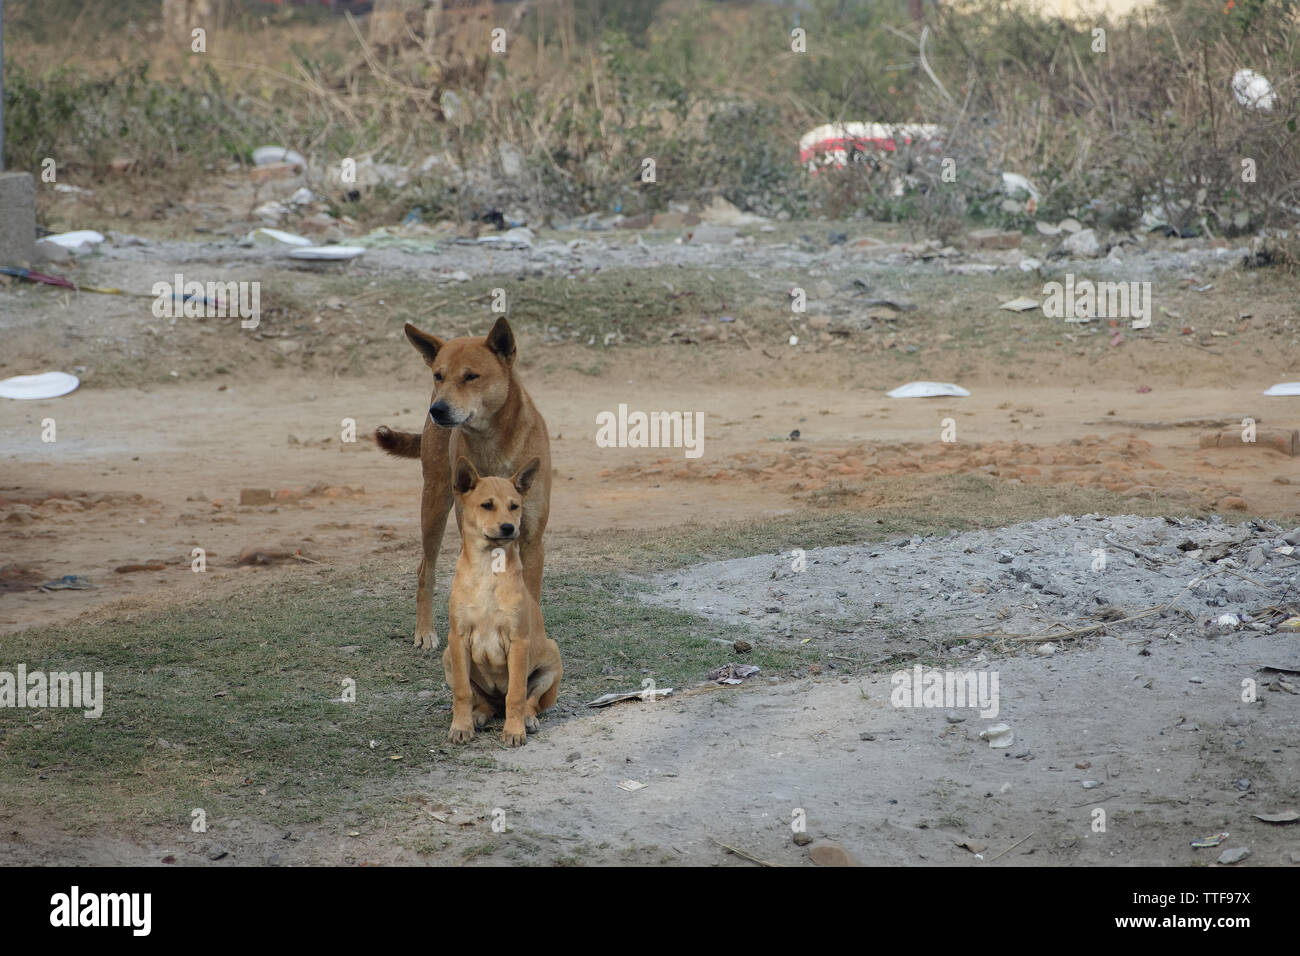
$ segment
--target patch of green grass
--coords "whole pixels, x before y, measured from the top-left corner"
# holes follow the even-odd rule
[[[233,599],[23,633],[6,638],[2,666],[11,671],[22,661],[29,671],[90,671],[104,674],[104,712],[99,720],[65,709],[4,710],[0,754],[0,803],[38,807],[81,828],[126,819],[143,826],[188,826],[192,809],[204,808],[210,820],[246,815],[288,826],[320,822],[365,809],[367,814],[400,813],[403,782],[451,763],[457,771],[496,770],[494,725],[465,749],[445,744],[451,704],[438,656],[414,652],[408,641],[410,603],[379,569],[371,568],[347,574],[280,574]],[[648,607],[636,599],[636,587],[613,574],[556,573],[548,575],[544,602],[549,633],[561,643],[565,672],[556,720],[603,692],[640,688],[645,677],[662,686],[689,686],[732,654],[714,638],[731,639],[729,631],[680,612]],[[792,669],[803,658],[790,652],[759,647],[748,657],[768,672]],[[355,682],[355,703],[341,702],[346,680]]]

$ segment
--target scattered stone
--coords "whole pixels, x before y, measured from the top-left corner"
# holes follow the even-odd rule
[[[270,489],[260,488],[244,488],[240,490],[240,506],[258,506],[271,504],[273,499],[272,493]]]
[[[1085,229],[1073,233],[1064,240],[1062,248],[1066,254],[1081,258],[1098,258],[1102,253],[1102,247],[1093,230]]]
[[[856,859],[844,848],[832,842],[823,841],[815,844],[808,851],[809,859],[814,863],[820,866],[839,867],[855,867],[860,865]]]
[[[1226,850],[1219,855],[1217,863],[1228,865],[1234,864],[1247,858],[1250,854],[1250,850],[1245,847],[1239,847]]]
[[[793,834],[793,842],[798,846],[805,846],[811,843],[813,838],[807,832],[800,831]]]

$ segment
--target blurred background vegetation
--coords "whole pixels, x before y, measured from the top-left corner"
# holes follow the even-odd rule
[[[471,208],[516,202],[545,215],[640,213],[721,195],[739,207],[769,216],[914,219],[942,232],[970,221],[1026,226],[1032,217],[1075,215],[1116,228],[1132,228],[1151,203],[1221,234],[1295,223],[1300,215],[1300,139],[1296,130],[1300,27],[1293,0],[1154,0],[1121,17],[1075,11],[1067,18],[996,0],[910,4],[905,0],[801,0],[789,3],[694,0],[536,0],[506,3],[397,0],[272,3],[255,0],[177,0],[185,16],[165,17],[163,0],[9,0],[5,6],[6,162],[37,171],[44,157],[56,157],[62,178],[93,185],[114,171],[175,189],[250,161],[252,148],[272,142],[296,149],[323,171],[349,156],[404,167],[410,174],[379,188],[375,209],[395,217],[418,204],[426,218],[464,217]],[[901,150],[875,162],[811,176],[799,163],[798,137],[815,126],[835,121],[935,123],[945,131],[938,149]],[[1233,97],[1230,78],[1245,66],[1269,78],[1279,98],[1271,112],[1246,110]],[[1029,176],[1041,193],[1035,209],[1016,209],[1001,192],[1003,170]],[[185,19],[204,25],[206,51],[193,53]],[[655,159],[658,182],[648,187],[639,180],[643,159]],[[507,53],[489,49],[495,27],[506,29]],[[807,52],[792,52],[791,29],[806,30]],[[1256,183],[1242,183],[1242,159],[1254,160]],[[941,159],[952,159],[956,182],[941,180]]]

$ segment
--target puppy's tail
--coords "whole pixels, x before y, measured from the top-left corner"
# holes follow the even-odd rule
[[[412,458],[419,458],[421,454],[421,433],[396,432],[387,426],[379,426],[375,432],[375,438],[378,445],[390,454],[397,457]]]

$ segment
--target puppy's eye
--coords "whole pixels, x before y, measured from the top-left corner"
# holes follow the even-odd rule
[[[494,510],[494,505],[493,501],[489,500],[482,503],[482,509],[490,511]]]
[[[471,372],[466,372],[463,378],[463,382],[469,382],[477,379],[481,376],[479,374]]]
[[[434,378],[435,382],[441,383],[443,380],[443,376],[441,372],[434,372]]]
[[[510,507],[510,511],[514,511],[519,509],[519,504],[515,502],[511,502]]]

